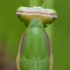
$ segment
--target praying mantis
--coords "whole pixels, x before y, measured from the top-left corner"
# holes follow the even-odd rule
[[[36,6],[32,7],[32,1],[30,1],[31,7],[19,7],[17,10],[16,14],[21,21],[25,23],[24,24],[27,28],[23,35],[22,36],[20,43],[18,52],[16,60],[17,70],[52,70],[53,64],[53,59],[52,48],[51,50],[49,39],[47,34],[45,30],[45,29],[49,23],[50,25],[55,19],[56,21],[57,16],[57,12],[55,10],[51,9],[44,9],[43,6],[45,5],[45,1],[47,0],[45,0],[42,6],[43,7],[38,7]]]

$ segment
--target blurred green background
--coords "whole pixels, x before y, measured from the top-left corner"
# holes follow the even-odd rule
[[[46,28],[46,32],[48,33],[50,40],[51,44],[54,57],[54,63],[53,70],[70,70],[70,12],[69,8],[70,4],[69,2],[70,2],[69,0],[47,0],[47,4],[46,2],[45,8],[51,8],[55,9],[58,13],[58,17],[56,21],[52,24],[50,25]],[[23,6],[28,6],[26,7],[30,6],[30,4],[29,0],[0,0],[0,48],[1,46],[0,51],[0,53],[3,52],[5,53],[3,58],[2,59],[4,58],[4,62],[6,58],[7,59],[9,60],[10,59],[15,61],[19,45],[20,40],[22,35],[26,29],[26,28],[23,24],[16,16],[16,11],[18,7]],[[31,0],[33,1],[33,5],[41,6],[43,2],[43,0]],[[1,59],[3,53],[1,54],[0,55],[0,61]],[[16,70],[14,69],[8,69],[11,70]],[[3,50],[3,51],[1,50],[2,48]],[[2,70],[1,68],[0,70]]]

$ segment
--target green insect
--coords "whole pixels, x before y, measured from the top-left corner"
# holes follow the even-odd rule
[[[45,9],[41,7],[36,7],[36,6],[34,7],[22,7],[18,8],[16,14],[21,21],[25,22],[24,24],[27,28],[21,39],[21,40],[18,52],[16,61],[17,65],[17,70],[52,70],[53,62],[53,58],[52,51],[50,45],[48,36],[45,30],[45,27],[49,24],[53,22],[57,17],[57,14],[55,10],[51,9]],[[44,7],[45,2],[45,0],[43,5]],[[31,4],[32,6],[32,3]]]

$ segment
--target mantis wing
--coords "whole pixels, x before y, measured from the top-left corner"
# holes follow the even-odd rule
[[[49,50],[50,52],[50,65],[49,70],[52,70],[53,66],[53,61],[54,63],[53,58],[52,47],[51,49],[49,38],[47,34],[46,33],[46,38],[48,43],[48,47],[50,47]]]
[[[18,52],[17,56],[16,61],[17,70],[20,70],[20,55],[21,47],[23,47],[22,44],[23,43],[25,39],[25,34],[26,34],[25,32],[22,36],[20,43]]]
[[[45,32],[44,27],[43,29],[43,24],[39,19],[35,19],[31,21],[30,25],[27,29],[23,36],[22,37],[20,44],[18,53],[17,58],[17,69],[20,70],[49,70],[51,68],[50,63],[50,56],[51,52],[50,54],[50,48],[48,40],[49,40],[46,33]]]

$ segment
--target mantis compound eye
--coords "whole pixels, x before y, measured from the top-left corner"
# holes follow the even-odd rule
[[[18,16],[16,17],[20,17],[21,13],[21,11],[17,11],[16,15]]]
[[[57,19],[57,14],[53,14],[53,21]]]
[[[52,9],[53,19],[53,21],[57,19],[57,12],[56,11]]]
[[[19,7],[16,12],[16,14],[19,18],[20,17],[23,11],[24,7]]]

